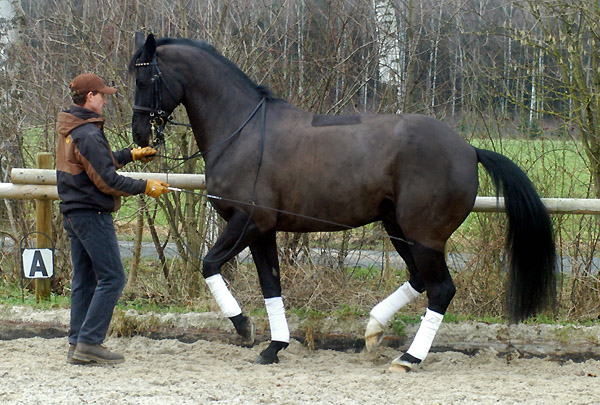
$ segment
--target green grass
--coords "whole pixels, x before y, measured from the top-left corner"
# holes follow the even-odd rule
[[[331,315],[337,319],[351,319],[358,318],[366,316],[369,312],[354,306],[342,305],[332,311]]]
[[[534,140],[508,139],[500,140],[474,139],[469,142],[474,146],[484,149],[493,150],[508,157],[525,171],[542,197],[579,198],[595,198],[592,193],[589,165],[582,146],[578,143],[568,140],[542,138]],[[484,170],[480,169],[480,185],[479,195],[494,195],[495,190],[490,184],[490,180]]]
[[[22,305],[39,309],[70,308],[70,297],[53,293],[52,292],[48,300],[36,301],[35,291],[25,287],[22,292],[20,284],[14,283],[9,283],[4,280],[0,280],[0,304],[9,305],[14,305],[18,306]]]
[[[379,278],[381,275],[382,271],[380,267],[374,265],[369,267],[359,266],[349,267],[345,267],[345,270],[351,279],[360,280],[371,280]]]
[[[198,309],[193,306],[184,306],[175,304],[167,305],[157,303],[147,298],[137,297],[129,299],[122,297],[117,304],[117,308],[124,310],[132,309],[141,314],[152,312],[161,314],[166,313],[184,313],[196,311]]]
[[[61,308],[70,308],[71,303],[70,299],[70,295],[59,295],[52,292],[49,299],[36,302],[35,291],[25,288],[22,296],[19,284],[11,284],[3,281],[0,285],[0,304],[12,306],[25,306],[43,310]],[[208,308],[194,305],[189,306],[176,304],[164,305],[154,302],[151,298],[136,297],[129,300],[125,294],[119,301],[116,307],[122,310],[134,309],[141,314],[150,312],[157,313],[184,313],[194,311],[202,312],[208,310]]]
[[[506,320],[500,317],[489,315],[484,315],[479,317],[475,317],[470,314],[463,314],[447,312],[444,316],[443,322],[450,323],[458,323],[468,321],[475,321],[490,324],[504,323]]]
[[[531,180],[541,197],[556,198],[597,198],[594,194],[587,159],[580,144],[570,140],[538,138],[534,140],[514,139],[473,139],[469,142],[474,146],[485,149],[493,150],[506,156],[522,168]],[[451,239],[451,251],[478,252],[479,246],[470,247],[468,241],[476,241],[487,237],[492,242],[494,238],[503,238],[503,232],[491,235],[490,230],[499,231],[506,222],[506,216],[502,214],[477,213],[472,212]],[[572,245],[571,241],[577,239],[586,242],[593,242],[595,238],[595,217],[591,216],[553,214],[552,218],[555,224],[555,229],[560,229],[560,237],[564,245]],[[479,171],[480,186],[478,196],[494,196],[496,189],[486,171],[480,166]]]

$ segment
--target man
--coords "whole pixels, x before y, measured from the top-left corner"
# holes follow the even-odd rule
[[[106,86],[99,77],[93,74],[80,74],[70,84],[73,106],[58,114],[57,129],[60,135],[58,140],[56,164],[57,170],[57,184],[64,227],[69,237],[73,270],[71,290],[71,314],[67,362],[76,364],[99,363],[120,363],[124,361],[124,357],[107,349],[101,345],[105,339],[115,306],[125,285],[125,274],[121,260],[111,212],[119,210],[121,196],[145,193],[155,198],[169,191],[167,183],[155,180],[139,180],[118,175],[115,170],[134,160],[148,161],[154,158],[156,150],[150,147],[124,150],[112,152],[103,131],[104,120],[102,112],[106,102],[105,95],[116,94],[117,88]]]

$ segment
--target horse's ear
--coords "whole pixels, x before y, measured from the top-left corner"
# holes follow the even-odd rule
[[[146,52],[150,55],[154,55],[154,54],[156,50],[156,41],[153,34],[150,33],[148,36],[144,45],[145,51]]]
[[[144,46],[144,42],[145,42],[144,38],[144,34],[140,32],[136,32],[134,36],[134,42],[135,50],[137,50]]]

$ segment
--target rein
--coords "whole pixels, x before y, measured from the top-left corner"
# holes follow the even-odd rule
[[[250,224],[255,208],[257,208],[256,201],[256,187],[262,165],[264,150],[265,127],[266,109],[266,99],[264,96],[256,107],[248,116],[236,131],[224,139],[203,152],[199,151],[186,158],[180,165],[193,158],[203,155],[227,142],[241,131],[255,115],[259,109],[261,109],[260,130],[260,145],[257,170],[253,186],[253,195],[251,203],[241,201],[237,201],[238,204],[242,205],[251,206],[250,212],[238,239],[228,252],[224,254],[219,258],[210,260],[200,257],[200,255],[194,253],[180,235],[181,243],[186,247],[188,251],[201,261],[210,263],[222,261],[237,249]],[[209,199],[219,200],[231,202],[236,202],[233,200],[204,193],[198,193],[180,189],[170,188],[174,191],[178,191],[203,196]],[[173,213],[168,208],[173,227],[177,232],[177,227],[173,218]],[[176,166],[168,170],[173,170]]]

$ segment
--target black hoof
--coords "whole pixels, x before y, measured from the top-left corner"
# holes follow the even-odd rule
[[[421,362],[421,360],[407,353],[404,353],[400,358],[400,360],[416,365],[420,364]]]
[[[390,366],[389,370],[397,372],[408,372],[412,370],[420,364],[421,360],[405,352],[403,355],[393,360]]]
[[[230,318],[233,323],[237,333],[241,336],[242,340],[241,339],[240,345],[244,347],[252,347],[255,342],[255,330],[254,325],[251,319],[241,314]]]
[[[265,356],[261,354],[255,361],[254,364],[264,364],[262,365],[274,364],[279,363],[279,359],[276,355],[275,357]]]
[[[253,364],[274,364],[279,362],[279,359],[277,355],[279,351],[288,347],[289,343],[276,341],[271,341],[269,345],[266,349],[262,351],[257,359]]]
[[[251,347],[254,345],[255,341],[255,328],[253,322],[248,318],[244,329],[239,333],[242,338],[242,340],[241,345],[245,347]]]

